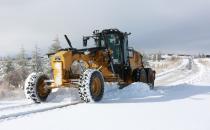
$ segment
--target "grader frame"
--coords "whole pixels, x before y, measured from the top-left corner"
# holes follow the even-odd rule
[[[151,68],[144,68],[142,60],[142,55],[138,52],[128,46],[128,37],[131,33],[122,32],[117,29],[107,29],[100,32],[97,30],[94,31],[92,36],[83,36],[83,46],[86,47],[89,39],[93,39],[96,47],[81,49],[77,49],[73,48],[69,39],[65,34],[65,36],[70,48],[62,49],[57,52],[53,54],[49,54],[50,59],[52,68],[52,75],[51,79],[49,78],[40,79],[40,75],[34,73],[37,79],[35,85],[30,87],[29,82],[30,81],[26,82],[25,90],[26,96],[31,99],[35,102],[45,101],[51,89],[55,88],[68,87],[76,87],[79,89],[79,93],[82,100],[86,102],[95,101],[100,101],[103,95],[104,87],[104,82],[118,82],[119,85],[124,87],[134,82],[141,82],[148,83],[152,89],[154,87],[155,73]],[[28,89],[41,90],[33,93]],[[30,75],[31,76],[28,77],[29,81],[32,76]],[[32,93],[35,98],[32,98]],[[42,85],[38,84],[39,81]]]

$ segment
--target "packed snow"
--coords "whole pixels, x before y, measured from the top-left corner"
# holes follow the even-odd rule
[[[155,85],[155,90],[150,90],[146,84],[142,83],[134,83],[123,89],[118,89],[117,85],[113,83],[106,83],[104,98],[100,103],[81,103],[76,89],[60,89],[54,90],[52,94],[48,97],[47,103],[37,104],[33,104],[24,99],[13,101],[0,101],[0,130],[5,130],[28,129],[33,130],[44,129],[59,130],[63,129],[84,130],[84,129],[101,130],[115,129],[126,130],[128,129],[137,130],[210,130],[210,126],[209,122],[210,118],[210,59],[195,59],[191,62],[188,58],[182,58],[179,65],[158,74]],[[8,115],[16,115],[9,118],[2,118]],[[59,108],[55,108],[58,106],[62,106],[63,104],[65,107]],[[65,106],[65,105],[70,103],[75,105]]]

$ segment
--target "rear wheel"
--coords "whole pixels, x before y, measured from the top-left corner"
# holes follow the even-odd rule
[[[134,70],[132,76],[134,82],[140,82],[147,83],[150,87],[150,89],[154,89],[155,72],[150,68],[146,68],[138,69],[138,68]]]
[[[104,92],[104,80],[102,74],[98,70],[92,69],[87,69],[82,75],[80,79],[79,92],[80,98],[81,96],[81,100],[85,101],[86,103],[94,101],[95,102],[97,102],[101,100],[103,96]]]
[[[45,74],[39,73],[33,73],[29,75],[25,82],[24,90],[26,98],[36,103],[38,103],[46,101],[47,98],[51,91],[51,89],[48,89],[44,81],[50,79]]]
[[[147,82],[147,74],[144,68],[143,68],[141,69],[140,70],[140,82],[148,83]]]
[[[147,83],[147,74],[144,68],[140,69],[138,69],[138,68],[134,70],[132,75],[134,83],[135,82],[140,82]]]
[[[155,72],[150,68],[146,68],[147,73],[148,77],[147,76],[148,80],[148,84],[150,85],[150,89],[154,89],[154,84],[155,76]]]

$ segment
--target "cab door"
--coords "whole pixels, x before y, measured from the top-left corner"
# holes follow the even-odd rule
[[[121,42],[119,36],[116,34],[109,34],[108,37],[108,48],[112,50],[113,54],[112,53],[113,60],[113,64],[122,64],[123,62],[123,58],[122,51]]]

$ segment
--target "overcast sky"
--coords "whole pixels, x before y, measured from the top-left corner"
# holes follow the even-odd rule
[[[37,43],[44,53],[49,47],[55,37],[58,36],[61,42],[63,47],[67,47],[67,44],[64,40],[63,34],[67,34],[69,35],[74,46],[77,47],[82,44],[82,35],[90,35],[94,29],[113,28],[118,28],[123,31],[131,32],[132,34],[129,40],[131,45],[141,51],[148,52],[166,52],[189,53],[210,53],[210,0],[102,0],[23,0],[0,0],[0,55],[15,55],[20,49],[22,44],[29,54]]]

